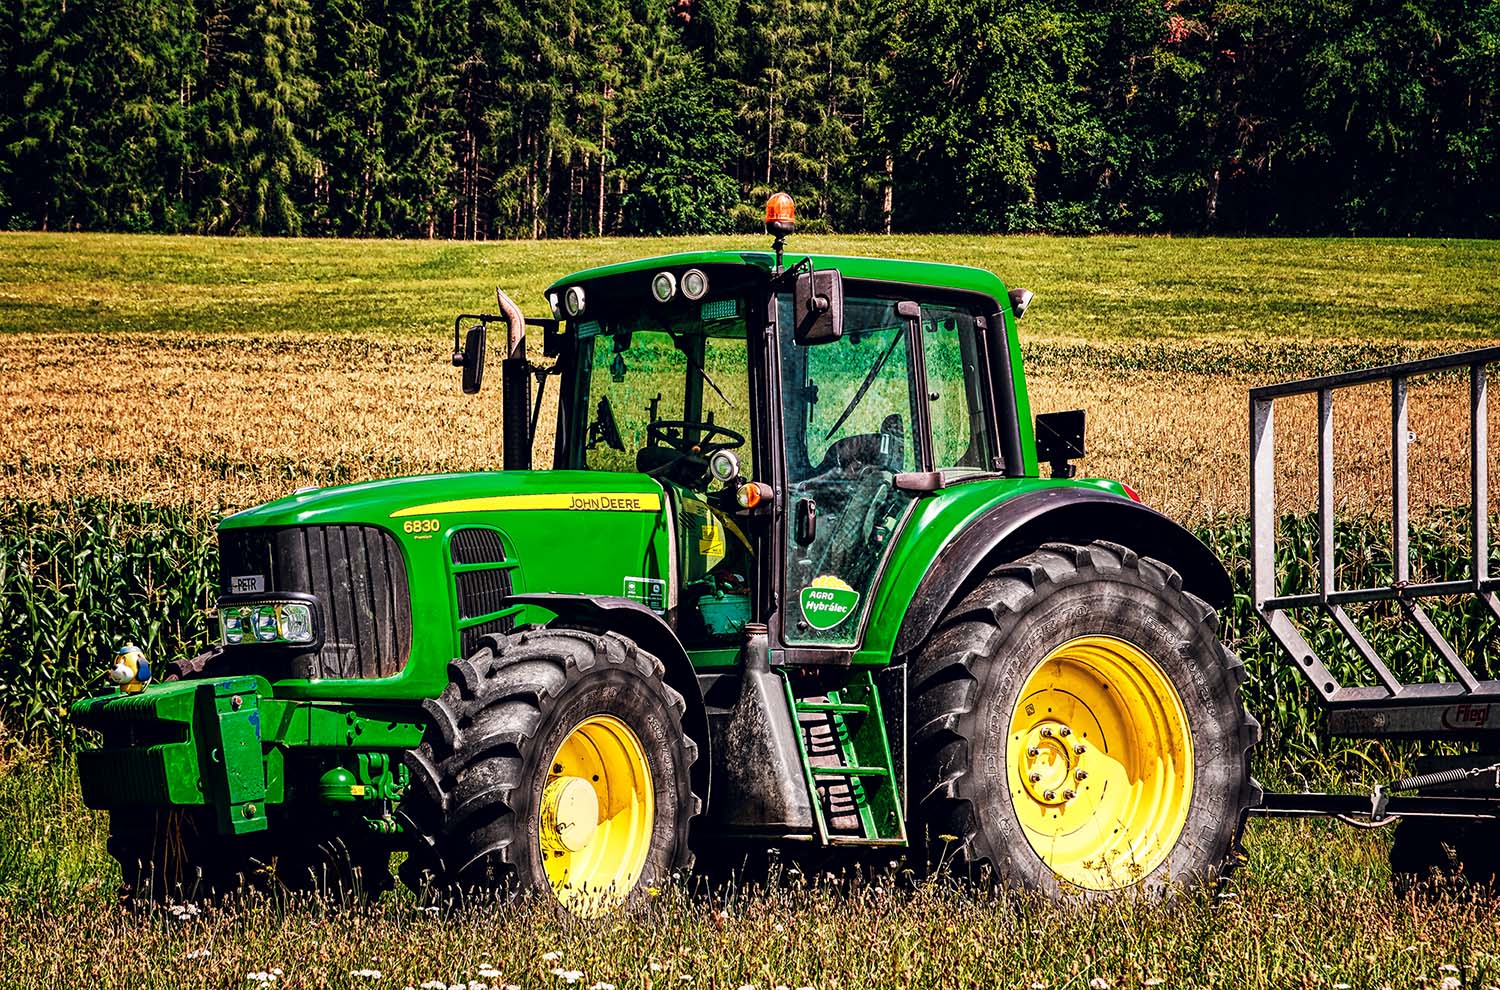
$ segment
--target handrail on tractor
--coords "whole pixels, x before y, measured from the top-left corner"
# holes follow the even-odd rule
[[[1500,346],[1456,354],[1254,388],[1249,393],[1250,420],[1252,585],[1255,610],[1277,641],[1309,679],[1330,712],[1330,729],[1341,734],[1423,734],[1450,726],[1443,705],[1458,701],[1500,701],[1500,681],[1478,679],[1432,622],[1419,600],[1441,595],[1474,594],[1500,620],[1500,578],[1489,574],[1487,367],[1500,360]],[[1410,579],[1407,394],[1411,378],[1452,369],[1469,370],[1472,547],[1470,576],[1466,580],[1413,583]],[[1388,587],[1338,588],[1335,573],[1333,474],[1333,409],[1336,390],[1387,381],[1391,389],[1392,582]],[[1310,594],[1276,594],[1275,400],[1310,393],[1318,396],[1318,588]],[[1404,684],[1388,667],[1343,608],[1346,604],[1393,600],[1452,671],[1457,681]],[[1381,683],[1371,686],[1341,685],[1288,616],[1289,609],[1321,607]],[[1429,711],[1406,710],[1427,703]]]

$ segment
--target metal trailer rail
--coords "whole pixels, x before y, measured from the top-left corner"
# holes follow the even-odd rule
[[[1489,571],[1487,370],[1500,359],[1500,346],[1458,354],[1256,388],[1250,391],[1252,595],[1256,614],[1313,687],[1328,712],[1329,732],[1342,736],[1478,739],[1500,730],[1500,680],[1480,680],[1433,623],[1421,601],[1459,594],[1477,596],[1492,617],[1500,621],[1500,579]],[[1410,576],[1407,397],[1410,380],[1420,375],[1466,369],[1469,383],[1471,574],[1464,580],[1413,582]],[[1390,436],[1393,575],[1389,586],[1350,588],[1337,587],[1334,536],[1333,411],[1338,390],[1384,382],[1389,384],[1391,403]],[[1318,400],[1318,588],[1308,593],[1278,594],[1276,577],[1275,400],[1315,394]],[[1500,790],[1492,773],[1481,796],[1456,796],[1451,788],[1430,788],[1429,796],[1393,798],[1391,792],[1427,788],[1432,775],[1395,782],[1368,795],[1268,794],[1254,813],[1264,815],[1365,815],[1378,824],[1403,815],[1495,817],[1500,811]],[[1452,681],[1402,683],[1345,610],[1346,605],[1392,600],[1454,676]],[[1346,685],[1339,682],[1287,613],[1300,609],[1321,609],[1374,675],[1375,685]],[[1482,776],[1479,765],[1495,759],[1474,756],[1470,776]]]

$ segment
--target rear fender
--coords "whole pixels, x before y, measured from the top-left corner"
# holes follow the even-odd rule
[[[591,596],[552,593],[512,594],[506,603],[540,607],[555,614],[558,619],[550,625],[616,632],[627,637],[662,661],[665,668],[664,681],[685,699],[684,726],[699,748],[698,758],[692,768],[693,787],[707,806],[712,763],[708,722],[703,696],[691,661],[674,632],[661,617],[639,602],[621,597]]]
[[[1114,542],[1173,567],[1182,576],[1184,588],[1221,611],[1232,602],[1232,583],[1223,565],[1201,541],[1174,520],[1132,500],[1097,489],[1059,486],[1030,492],[1002,501],[953,536],[937,555],[919,585],[903,618],[893,651],[894,657],[906,657],[924,641],[946,609],[994,567],[1050,541],[1084,544],[1098,539]]]

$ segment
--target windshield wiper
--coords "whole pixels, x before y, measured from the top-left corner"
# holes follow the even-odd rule
[[[720,389],[706,372],[703,367],[696,362],[689,351],[683,344],[683,338],[674,333],[670,327],[664,320],[660,320],[663,331],[669,336],[692,370],[696,371],[721,399],[731,408],[736,408],[734,404]]]
[[[828,430],[823,439],[828,440],[845,422],[869,389],[893,351],[903,338],[906,327],[902,326],[893,338],[891,343],[873,366],[846,407],[832,427]]]

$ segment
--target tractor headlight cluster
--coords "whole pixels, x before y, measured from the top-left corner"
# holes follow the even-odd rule
[[[238,645],[247,643],[301,645],[312,645],[318,637],[314,606],[311,602],[289,601],[274,602],[220,603],[219,610],[221,640],[226,645]]]
[[[585,309],[585,293],[583,287],[574,285],[565,290],[563,299],[564,309],[569,317],[578,317]]]

